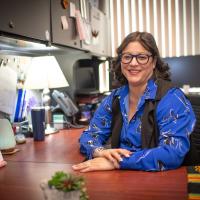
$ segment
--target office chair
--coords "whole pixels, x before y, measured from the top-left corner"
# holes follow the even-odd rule
[[[196,117],[196,123],[193,131],[191,135],[190,136],[190,141],[191,145],[189,153],[186,156],[184,161],[184,165],[199,165],[200,163],[200,95],[192,95],[188,96],[188,98],[190,101],[192,105],[192,107]],[[192,156],[192,157],[190,156],[191,154]]]

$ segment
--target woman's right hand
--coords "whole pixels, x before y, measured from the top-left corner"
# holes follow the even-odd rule
[[[105,157],[105,158],[113,163],[115,167],[119,166],[119,162],[123,160],[123,157],[131,157],[129,156],[133,153],[128,150],[119,148],[117,149],[100,149],[100,151],[97,147],[94,152],[93,157]]]

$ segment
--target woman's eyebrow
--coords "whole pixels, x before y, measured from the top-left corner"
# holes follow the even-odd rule
[[[130,54],[134,55],[145,54],[150,54],[150,52],[124,52],[121,54]]]

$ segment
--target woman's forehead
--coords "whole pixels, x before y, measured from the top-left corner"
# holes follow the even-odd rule
[[[149,51],[143,47],[141,43],[137,41],[133,41],[135,42],[131,42],[123,49],[122,53],[130,53],[134,54],[143,53],[149,53]]]

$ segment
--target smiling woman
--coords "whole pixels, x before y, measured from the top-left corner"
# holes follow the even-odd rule
[[[145,49],[139,42],[135,41],[128,44],[127,47],[123,50],[121,60],[121,69],[122,73],[129,83],[129,90],[133,85],[137,86],[141,85],[140,86],[144,85],[146,88],[146,84],[149,79],[152,75],[155,67],[156,58],[152,56],[152,54]],[[129,54],[129,57],[125,56],[123,55],[126,55]],[[131,60],[130,58],[130,54],[132,58]]]
[[[94,115],[87,130],[84,131],[80,138],[80,150],[89,160],[73,166],[73,169],[81,172],[85,172],[99,170],[128,169],[150,171],[160,171],[178,168],[182,163],[186,154],[190,148],[189,136],[193,130],[196,121],[195,116],[189,101],[180,89],[173,87],[167,88],[165,95],[162,95],[159,100],[157,98],[160,91],[165,90],[165,84],[159,83],[166,83],[171,85],[170,80],[169,66],[162,61],[154,38],[150,33],[144,32],[133,32],[125,38],[117,49],[117,57],[113,60],[112,70],[117,80],[121,83],[121,87],[113,90],[111,94],[104,99]],[[116,118],[113,105],[115,99],[118,99],[119,104],[117,108],[121,114],[122,125],[120,129],[119,141],[117,145],[113,145],[113,138],[116,137],[115,132],[112,132],[113,128],[119,121],[113,124],[113,119]],[[143,129],[142,118],[150,113],[154,113],[158,129],[157,132],[152,123],[143,135]],[[150,104],[154,105],[156,101],[159,101],[156,108],[153,106],[151,112],[145,109],[146,105]],[[111,148],[103,148],[110,138],[111,136]]]

